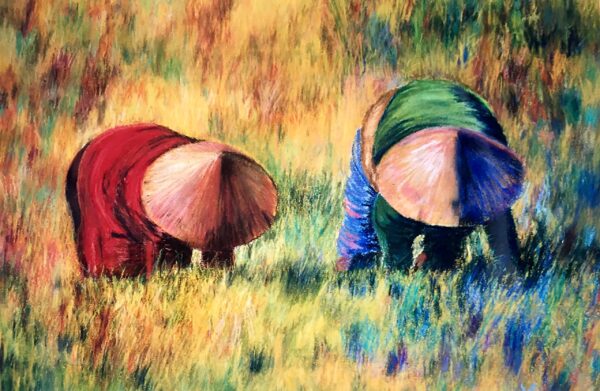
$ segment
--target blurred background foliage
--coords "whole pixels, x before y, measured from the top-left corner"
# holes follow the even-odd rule
[[[102,388],[183,389],[376,389],[466,387],[520,389],[599,388],[600,361],[598,212],[600,207],[600,161],[598,133],[600,122],[600,7],[597,1],[460,0],[420,1],[292,0],[281,2],[242,0],[163,1],[69,0],[0,0],[0,291],[0,389]],[[368,106],[383,92],[416,77],[453,79],[474,89],[489,101],[513,146],[527,164],[527,187],[514,209],[525,262],[531,265],[525,289],[482,280],[480,264],[492,261],[485,240],[477,233],[471,237],[459,271],[446,275],[385,275],[381,270],[342,276],[334,274],[336,232],[341,221],[341,200],[352,138]],[[81,280],[78,273],[71,224],[63,194],[66,171],[73,156],[89,139],[114,125],[153,121],[194,137],[221,140],[243,149],[272,172],[281,194],[278,220],[271,231],[238,252],[239,266],[227,273],[193,269],[160,272],[148,280]]]

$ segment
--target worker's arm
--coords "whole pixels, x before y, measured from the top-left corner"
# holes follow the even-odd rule
[[[346,183],[344,198],[344,219],[338,235],[337,246],[339,256],[336,267],[339,271],[358,269],[372,266],[380,249],[371,218],[372,209],[377,195],[366,176],[361,161],[361,139],[360,130],[356,134],[352,150],[352,157],[350,167],[350,174]]]

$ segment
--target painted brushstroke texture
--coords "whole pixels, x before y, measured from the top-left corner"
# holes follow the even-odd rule
[[[466,130],[457,131],[455,167],[457,175],[457,186],[459,190],[459,216],[462,224],[480,224],[498,215],[512,205],[520,195],[523,187],[524,169],[520,159],[509,149],[497,142],[491,141],[480,134]]]
[[[141,0],[0,0],[0,389],[55,390],[388,390],[600,390],[600,217],[600,75],[598,62],[600,6],[597,0],[381,1],[336,0]],[[335,242],[343,217],[344,183],[350,172],[351,145],[367,109],[382,93],[423,77],[448,79],[463,84],[487,99],[502,126],[509,144],[526,162],[526,188],[512,208],[523,261],[530,262],[530,274],[520,289],[485,280],[479,265],[496,261],[480,228],[470,235],[454,272],[401,274],[362,270],[341,278],[334,268],[338,257]],[[200,267],[160,268],[149,278],[82,280],[64,188],[68,167],[83,145],[106,129],[137,121],[165,124],[191,138],[218,140],[246,152],[272,175],[280,195],[277,218],[271,230],[236,252],[236,267],[223,272]]]
[[[200,142],[176,148],[159,157],[149,168],[144,177],[142,192],[143,204],[151,220],[175,237],[201,250],[228,250],[251,241],[268,229],[274,220],[277,207],[277,193],[274,183],[260,166],[234,149],[225,145],[208,142]]]
[[[344,219],[338,235],[337,244],[338,254],[348,263],[339,267],[345,270],[353,267],[351,260],[358,256],[366,258],[377,254],[380,250],[371,215],[372,209],[377,193],[371,185],[365,174],[362,163],[362,141],[361,130],[357,130],[352,148],[352,159],[350,165],[350,175],[344,193]]]
[[[141,181],[149,165],[164,152],[193,141],[166,128],[150,124],[140,124],[112,129],[91,141],[75,159],[70,170],[73,179],[67,183],[67,197],[71,204],[76,231],[76,238],[80,263],[85,274],[96,277],[101,275],[116,276],[131,276],[151,273],[156,260],[161,252],[167,264],[179,259],[183,265],[190,262],[191,251],[187,246],[172,237],[150,222],[145,214],[141,200]]]
[[[506,145],[506,139],[500,125],[487,104],[482,98],[472,91],[465,87],[449,81],[439,80],[415,80],[399,89],[389,103],[382,117],[379,122],[373,145],[373,162],[378,164],[387,150],[403,139],[420,130],[443,126],[462,128],[480,132]]]
[[[448,128],[424,130],[403,139],[400,143],[388,150],[379,164],[376,168],[376,177],[375,181],[381,194],[397,212],[411,219],[433,225],[448,226],[458,226],[460,218],[457,208],[459,191],[456,167],[456,144],[457,132]]]
[[[376,188],[377,185],[374,179],[374,172],[375,170],[373,160],[373,147],[379,123],[391,99],[395,96],[396,90],[393,89],[380,96],[378,100],[367,110],[363,122],[363,126],[361,130],[362,145],[361,152],[361,158],[363,169],[370,183]]]
[[[271,226],[276,212],[277,192],[273,182],[265,171],[253,161],[232,148],[222,144],[195,140],[157,125],[142,124],[114,128],[92,140],[75,158],[70,168],[67,183],[67,198],[71,208],[79,257],[84,273],[91,276],[132,276],[151,273],[157,260],[170,264],[177,262],[182,265],[189,264],[192,247],[208,251],[207,263],[219,263],[217,254],[224,255],[223,265],[231,266],[233,259],[233,248],[254,239]]]
[[[431,225],[453,227],[463,225],[474,225],[481,224],[509,208],[521,193],[524,175],[524,170],[519,158],[510,150],[498,142],[480,134],[466,129],[446,128],[424,129],[409,136],[387,151],[376,169],[376,177],[375,182],[382,196],[403,216]]]

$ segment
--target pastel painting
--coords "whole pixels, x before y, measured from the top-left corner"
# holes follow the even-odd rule
[[[600,389],[600,5],[596,0],[388,0],[374,1],[342,0],[0,0],[0,390],[587,390]]]

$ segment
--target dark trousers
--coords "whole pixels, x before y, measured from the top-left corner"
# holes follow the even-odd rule
[[[419,261],[419,267],[428,270],[447,270],[452,268],[457,260],[463,253],[465,238],[473,231],[474,227],[444,227],[428,225],[405,217],[397,213],[382,197],[378,196],[374,204],[372,212],[372,218],[383,256],[382,261],[385,266],[391,269],[408,271],[416,264],[413,259],[413,243],[417,236],[424,235],[423,252]]]

